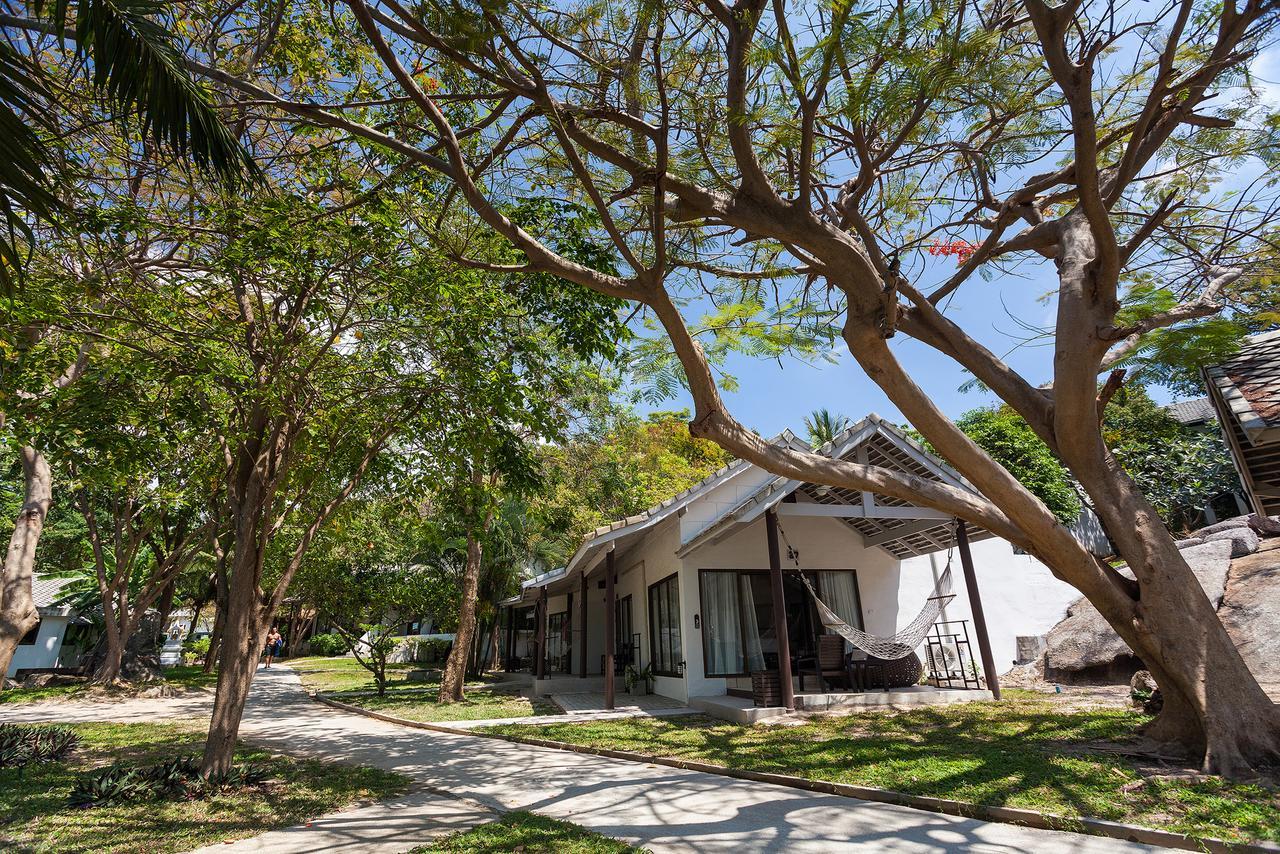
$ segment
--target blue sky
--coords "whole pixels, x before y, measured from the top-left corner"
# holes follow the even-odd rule
[[[906,421],[879,388],[867,378],[841,345],[837,363],[808,364],[797,360],[769,361],[737,356],[727,367],[739,379],[739,391],[723,395],[732,414],[747,426],[769,437],[788,427],[803,436],[803,417],[816,408],[825,408],[856,420],[871,411],[897,422]],[[946,313],[971,335],[1007,361],[1028,380],[1037,384],[1051,379],[1052,348],[1022,343],[1027,334],[1018,321],[1052,329],[1055,305],[1043,297],[1057,286],[1053,265],[1048,261],[1026,262],[1017,274],[985,281],[975,276],[952,297]],[[957,364],[923,344],[899,334],[891,344],[907,370],[949,416],[955,417],[972,408],[996,403],[995,396],[981,390],[959,391],[969,377]],[[1273,46],[1255,58],[1250,70],[1264,101],[1280,107],[1280,47]],[[925,259],[923,277],[911,277],[920,285],[940,281],[955,265],[954,259]],[[642,411],[692,406],[687,393],[673,401],[642,407]],[[1152,387],[1152,397],[1164,404],[1175,399],[1165,390]]]

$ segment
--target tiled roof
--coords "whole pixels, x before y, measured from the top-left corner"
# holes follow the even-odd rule
[[[1275,441],[1280,437],[1280,330],[1249,337],[1237,354],[1222,364],[1205,368],[1205,375],[1214,386],[1231,413],[1239,422],[1249,440],[1256,443]]]
[[[75,579],[34,576],[32,582],[32,590],[34,602],[37,608],[47,608],[54,607],[54,603],[59,597],[63,588],[72,583]]]
[[[1202,397],[1190,400],[1176,402],[1165,407],[1171,416],[1184,425],[1194,425],[1216,420],[1216,415],[1209,397]]]

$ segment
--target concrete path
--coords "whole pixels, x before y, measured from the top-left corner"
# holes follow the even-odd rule
[[[422,731],[337,711],[310,701],[293,672],[281,668],[259,672],[241,730],[245,738],[286,752],[380,767],[411,775],[422,787],[465,800],[461,804],[438,801],[427,795],[401,812],[426,816],[428,833],[439,811],[453,809],[460,819],[450,825],[445,814],[440,832],[478,820],[481,810],[462,819],[467,810],[489,807],[496,811],[525,809],[572,822],[656,852],[927,852],[960,851],[1049,854],[1150,851],[1155,849],[1116,840],[990,823],[653,765],[515,744],[468,735]],[[273,845],[292,833],[296,847],[239,848],[244,851],[301,852],[364,850],[349,846],[377,828],[378,820],[363,821],[354,811],[322,837],[314,834],[316,826],[263,836]],[[12,720],[22,707],[0,708],[0,719]],[[388,839],[402,848],[380,847],[378,853],[411,847],[407,839]],[[216,846],[220,852],[237,846]]]

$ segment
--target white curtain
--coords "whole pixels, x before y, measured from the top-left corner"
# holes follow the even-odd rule
[[[864,629],[854,573],[845,571],[839,572],[819,572],[819,586],[821,599],[844,622],[860,630]],[[853,645],[845,641],[845,652],[853,651]]]
[[[765,665],[750,574],[739,575],[741,585],[743,624],[742,628],[745,645],[747,673],[765,669]]]
[[[742,666],[743,655],[742,634],[736,572],[702,572],[701,577],[703,592],[703,619],[705,623],[708,659],[706,670],[707,674],[724,674],[739,673]]]

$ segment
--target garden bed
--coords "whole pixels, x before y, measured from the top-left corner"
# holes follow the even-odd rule
[[[813,718],[796,725],[735,725],[704,717],[648,718],[485,728],[482,732],[548,740],[650,756],[703,762],[737,770],[782,774],[817,781],[850,784],[989,806],[1014,807],[1075,818],[1090,817],[1233,841],[1280,841],[1280,798],[1272,780],[1242,785],[1215,778],[1176,779],[1174,767],[1152,777],[1152,764],[1102,749],[1121,745],[1147,717],[1127,710],[1100,708],[1063,711],[1052,698],[1027,692],[1012,692],[1003,703],[982,702],[893,713],[875,713]]]
[[[66,761],[34,765],[21,769],[0,768],[0,847],[33,852],[129,852],[133,854],[164,854],[257,835],[270,830],[293,826],[358,802],[388,798],[406,790],[409,779],[396,773],[329,762],[293,759],[246,747],[237,750],[236,761],[263,769],[266,781],[240,790],[229,790],[190,800],[149,800],[83,809],[68,807],[68,796],[76,781],[93,771],[118,761],[149,765],[202,750],[204,732],[184,724],[71,724],[80,741]]]

